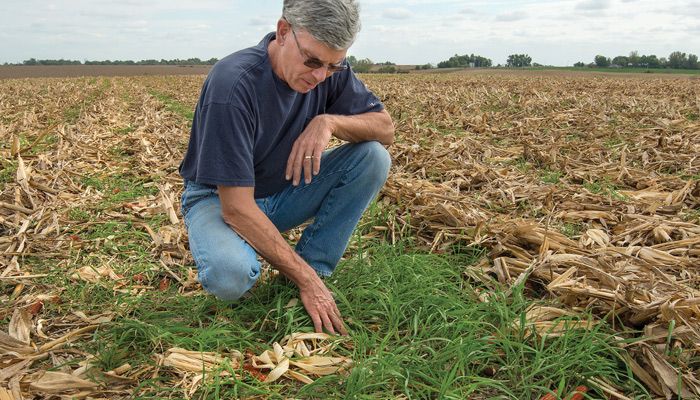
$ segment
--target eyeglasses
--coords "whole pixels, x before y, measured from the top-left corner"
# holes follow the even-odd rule
[[[342,62],[339,64],[326,64],[320,60],[314,57],[308,57],[302,49],[300,45],[294,29],[295,28],[291,27],[292,32],[298,49],[299,49],[300,53],[305,59],[303,63],[306,66],[312,69],[318,69],[324,67],[326,67],[329,74],[345,70],[349,67],[345,64],[342,64]]]

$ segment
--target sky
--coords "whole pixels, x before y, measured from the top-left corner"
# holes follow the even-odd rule
[[[467,1],[445,0],[360,0],[362,29],[348,54],[378,62],[390,61],[399,64],[435,64],[457,54],[476,54],[492,59],[493,64],[505,64],[508,54],[529,54],[535,62],[546,65],[571,65],[577,61],[592,62],[597,53],[607,56],[627,55],[632,51],[666,57],[673,51],[700,54],[700,0],[487,0]],[[282,10],[282,0],[0,0],[0,63],[15,63],[28,59],[119,60],[210,58],[222,58],[236,50],[257,44],[266,33],[273,30]]]

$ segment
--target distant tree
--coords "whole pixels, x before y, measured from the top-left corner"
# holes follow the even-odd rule
[[[574,67],[585,67],[585,63],[584,63],[580,61],[574,64]]]
[[[508,56],[506,64],[509,67],[528,67],[531,65],[532,59],[529,55],[525,54],[512,54]]]
[[[694,54],[688,54],[687,60],[685,64],[684,63],[684,68],[689,69],[698,69],[699,65],[698,64],[698,56]]]
[[[599,55],[595,56],[594,61],[597,67],[608,67],[611,63],[610,59],[602,55]]]
[[[396,64],[390,61],[386,61],[382,63],[377,64],[379,65],[383,65],[387,66],[396,65]]]
[[[639,64],[641,67],[650,68],[659,68],[660,64],[659,60],[656,55],[642,55],[640,58]]]
[[[628,65],[629,61],[628,57],[624,56],[616,56],[616,57],[612,59],[612,64],[626,67]]]
[[[357,58],[354,56],[351,55],[346,57],[346,60],[350,66],[352,66],[356,65],[357,61]]]
[[[668,66],[668,61],[665,57],[661,57],[660,59],[659,57],[659,63],[661,68],[667,68]]]
[[[684,67],[688,62],[688,58],[685,52],[675,51],[670,54],[668,60],[668,67],[675,69],[680,69]]]
[[[438,63],[437,67],[440,68],[469,67],[471,66],[478,67],[489,67],[492,65],[492,61],[490,59],[480,56],[472,54],[470,55],[456,55],[447,60]]]
[[[354,72],[359,73],[364,73],[369,72],[372,66],[373,66],[373,62],[368,58],[358,60],[353,64],[352,68]]]
[[[630,52],[628,58],[628,63],[633,65],[631,66],[633,67],[638,67],[640,63],[640,57],[638,51],[634,51]],[[627,66],[627,65],[628,64],[624,65]]]
[[[418,70],[426,70],[435,68],[432,64],[428,63],[426,64],[420,65],[416,65],[415,69]]]

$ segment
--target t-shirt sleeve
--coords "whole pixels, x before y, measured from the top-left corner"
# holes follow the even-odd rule
[[[377,96],[369,90],[363,82],[359,80],[351,69],[342,72],[336,81],[332,93],[329,94],[326,112],[330,114],[347,115],[354,115],[369,112],[377,112],[383,110],[384,106]]]
[[[197,183],[214,185],[255,187],[255,180],[253,154],[253,148],[255,127],[252,116],[240,108],[229,104],[210,103],[201,109],[201,113],[195,121],[200,137],[200,143],[196,169],[197,173],[196,179]]]

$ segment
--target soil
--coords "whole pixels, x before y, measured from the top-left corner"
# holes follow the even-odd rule
[[[70,77],[93,76],[128,76],[151,75],[206,75],[212,66],[204,65],[178,66],[160,65],[65,65],[63,66],[0,66],[0,79],[34,78],[43,77]]]

